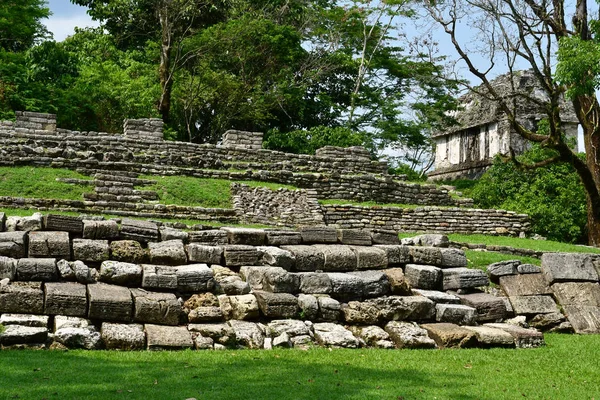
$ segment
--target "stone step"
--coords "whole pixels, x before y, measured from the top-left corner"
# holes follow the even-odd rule
[[[116,175],[112,175],[108,170],[104,172],[99,172],[94,175],[95,179],[102,181],[113,182],[128,183],[136,186],[151,185],[157,182],[153,180],[144,179],[140,179],[136,177]]]
[[[95,201],[105,201],[127,203],[141,203],[145,200],[141,196],[131,195],[118,195],[106,193],[84,193],[84,200]]]

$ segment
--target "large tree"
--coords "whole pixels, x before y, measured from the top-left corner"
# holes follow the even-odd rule
[[[549,158],[522,167],[533,168],[561,162],[572,165],[584,186],[587,198],[587,227],[589,244],[600,246],[600,127],[600,105],[595,91],[600,87],[600,22],[597,18],[597,4],[588,4],[587,0],[577,0],[576,4],[565,0],[449,0],[445,1],[425,0],[425,5],[431,17],[440,24],[449,36],[456,51],[468,69],[481,83],[482,92],[497,102],[517,133],[529,141],[538,143],[544,148],[551,150]],[[519,69],[531,69],[543,91],[530,94],[522,93],[507,97],[497,92],[490,82],[493,72],[500,63],[511,73]],[[582,127],[586,157],[582,160],[565,137],[561,116],[561,103],[565,96],[573,106],[578,120]],[[544,129],[532,130],[519,122],[520,103],[524,100],[535,104],[545,112]],[[465,30],[469,30],[471,36],[476,38],[470,44],[463,40]],[[480,58],[483,53],[488,61],[483,63]]]
[[[49,17],[50,13],[46,0],[2,0],[0,3],[0,49],[16,52],[25,50],[31,47],[36,41],[46,38],[50,36],[46,28],[42,23],[42,20]]]

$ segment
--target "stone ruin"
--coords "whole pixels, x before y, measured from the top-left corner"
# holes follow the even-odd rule
[[[459,99],[464,108],[454,116],[459,123],[457,127],[435,134],[433,138],[435,145],[435,158],[434,171],[428,174],[431,180],[446,180],[463,178],[472,179],[480,177],[491,164],[496,155],[509,155],[510,148],[518,155],[528,149],[529,142],[516,133],[508,120],[495,101],[475,93],[469,93]],[[521,97],[517,97],[517,119],[524,127],[535,131],[540,120],[548,116],[542,107],[528,102]],[[545,101],[547,97],[531,70],[516,72],[512,77],[515,89],[519,92],[538,98]],[[561,110],[561,118],[563,122],[563,128],[567,137],[577,139],[578,122],[571,103],[563,102]],[[500,76],[491,82],[500,95],[507,99],[513,96],[510,73]]]

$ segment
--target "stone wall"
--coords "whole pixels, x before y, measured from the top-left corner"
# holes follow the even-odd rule
[[[149,118],[145,119],[124,119],[123,131],[125,136],[137,139],[142,139],[163,140],[163,128],[164,124],[161,118]]]
[[[258,150],[262,149],[263,136],[263,132],[253,132],[234,130],[229,130],[224,133],[222,141],[222,146],[226,148],[235,148],[253,150]]]
[[[15,112],[16,120],[14,127],[18,129],[30,130],[33,131],[52,132],[56,131],[57,126],[56,123],[56,115],[52,114],[31,112],[24,112],[18,111]]]
[[[400,245],[396,232],[336,229],[324,227],[305,228],[299,231],[285,231],[230,228],[188,231],[137,220],[90,220],[58,215],[7,218],[0,213],[0,322],[6,327],[0,338],[2,348],[16,347],[110,349],[197,349],[294,347],[304,348],[318,345],[334,347],[432,348],[437,347],[531,347],[543,344],[543,336],[537,331],[497,322],[508,316],[505,299],[477,291],[490,283],[483,271],[466,269],[466,255],[458,249]]]

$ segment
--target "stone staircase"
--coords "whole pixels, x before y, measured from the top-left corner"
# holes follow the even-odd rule
[[[84,199],[92,201],[114,201],[132,203],[140,203],[148,201],[159,201],[158,195],[155,191],[134,189],[137,187],[155,184],[156,181],[139,178],[139,173],[127,171],[119,171],[97,170],[92,173],[94,180],[94,193],[84,193]]]

